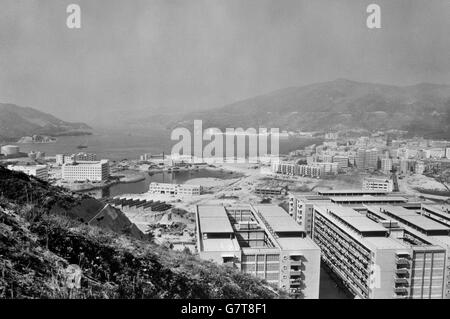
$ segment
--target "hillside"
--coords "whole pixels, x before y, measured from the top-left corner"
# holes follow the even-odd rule
[[[170,127],[192,125],[193,119],[202,119],[204,128],[209,127],[277,127],[281,129],[302,130],[324,130],[344,128],[363,128],[371,130],[386,129],[398,129],[407,130],[412,134],[450,138],[450,86],[424,83],[416,85],[403,87],[369,83],[363,83],[341,79],[334,81],[319,83],[301,87],[293,87],[280,90],[207,111],[191,113],[178,120],[171,122]]]
[[[44,113],[29,107],[23,107],[12,104],[0,103],[0,140],[11,140],[18,139],[23,136],[40,135],[47,135],[54,136],[72,134],[88,133],[91,128],[83,123],[76,123],[66,122],[46,113]]]
[[[80,202],[86,204],[87,198],[76,198],[58,188],[51,186],[20,173],[12,172],[0,167],[0,298],[267,298],[288,297],[283,293],[277,292],[265,282],[231,268],[200,260],[196,257],[187,253],[175,252],[123,231],[119,234],[102,225],[98,227],[88,224],[80,214],[81,210]],[[69,266],[81,269],[80,288],[69,289],[67,282],[67,273]]]

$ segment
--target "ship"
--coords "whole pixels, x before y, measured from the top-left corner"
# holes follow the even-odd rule
[[[82,144],[78,145],[77,148],[78,149],[83,149],[88,148],[87,142],[87,138],[84,144]]]

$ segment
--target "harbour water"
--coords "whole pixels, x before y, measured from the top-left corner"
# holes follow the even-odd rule
[[[47,156],[64,153],[69,154],[81,152],[95,153],[100,158],[105,158],[115,162],[126,159],[137,160],[141,154],[148,153],[155,154],[170,153],[172,147],[177,141],[170,141],[170,132],[161,130],[148,130],[144,132],[127,132],[110,130],[108,131],[96,131],[93,135],[85,136],[60,136],[55,143],[27,144],[18,144],[22,152],[38,151],[45,152]],[[150,182],[162,182],[182,184],[194,178],[213,178],[224,179],[239,178],[241,174],[224,170],[199,169],[194,171],[157,172],[145,175],[145,179],[137,182],[115,184],[107,188],[84,191],[98,198],[134,193],[147,193]],[[325,269],[321,266],[320,299],[347,299],[352,298],[344,288],[339,286]],[[291,151],[316,143],[320,143],[320,139],[289,137],[280,140],[280,153],[285,154]],[[78,145],[88,145],[86,149],[77,149]]]
[[[109,187],[102,189],[84,191],[97,198],[112,197],[124,194],[136,194],[148,192],[150,182],[167,183],[182,184],[192,179],[199,178],[206,178],[229,179],[238,178],[243,176],[239,173],[222,170],[201,169],[197,170],[172,172],[163,171],[145,175],[145,179],[137,182],[115,184]]]
[[[52,156],[63,153],[70,154],[81,152],[93,153],[97,154],[98,158],[103,158],[115,161],[126,159],[138,159],[140,155],[145,153],[160,154],[163,152],[170,154],[172,148],[178,141],[173,141],[169,138],[171,133],[169,130],[155,129],[149,129],[130,132],[126,132],[110,129],[108,130],[99,130],[88,136],[64,136],[58,137],[56,142],[52,143],[28,144],[19,144],[21,151],[27,153],[31,151],[36,151],[45,152],[47,156]],[[322,140],[318,139],[299,137],[287,137],[280,138],[279,149],[280,154],[285,154],[293,150],[299,149],[312,144],[317,143]],[[78,145],[86,145],[88,148],[78,149]],[[205,145],[209,142],[204,142]]]

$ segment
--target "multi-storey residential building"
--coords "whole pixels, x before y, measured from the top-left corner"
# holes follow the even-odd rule
[[[83,153],[76,153],[74,157],[75,161],[97,161],[97,155],[93,153],[85,153],[81,152]]]
[[[428,149],[424,150],[425,156],[427,158],[441,158],[445,157],[446,153],[445,149],[443,148],[431,148],[433,149]]]
[[[322,157],[322,162],[328,163],[332,163],[333,161],[333,155],[329,154],[323,154]]]
[[[45,165],[8,165],[7,167],[9,170],[18,171],[22,172],[28,175],[36,177],[43,180],[47,180],[48,178],[48,167]]]
[[[290,193],[289,200],[289,214],[303,229],[310,236],[312,232],[313,212],[314,205],[329,205],[330,201],[328,197],[310,194],[311,195],[301,195]]]
[[[377,169],[378,165],[378,160],[379,154],[378,149],[375,148],[371,149],[360,148],[357,152],[356,163],[357,168],[360,169]]]
[[[390,158],[381,158],[380,162],[381,168],[380,166],[380,170],[386,174],[389,174],[391,172],[392,168],[392,159]]]
[[[109,177],[109,160],[102,160],[100,161],[82,161],[76,162],[66,163],[62,165],[62,179],[68,181],[94,181],[98,182],[107,180]]]
[[[264,279],[280,288],[304,298],[318,298],[319,294],[320,266],[320,251],[318,247],[290,217],[281,207],[274,205],[211,206],[196,206],[197,245],[200,257],[230,266]]]
[[[391,179],[381,178],[364,178],[363,181],[362,189],[365,190],[378,190],[386,192],[393,192],[393,188],[394,188],[393,182]]]
[[[80,152],[80,153],[68,155],[66,154],[56,154],[55,158],[56,162],[56,164],[61,166],[62,165],[67,163],[80,162],[93,162],[97,161],[97,155],[93,153],[88,153]]]
[[[314,206],[320,206],[336,204],[343,206],[347,206],[359,209],[363,208],[365,204],[374,205],[383,205],[387,204],[392,205],[406,205],[409,199],[399,196],[390,196],[388,192],[377,190],[324,190],[322,191],[318,191],[317,194],[289,193],[289,214],[302,227],[307,234],[311,234],[313,226],[312,219],[313,221]],[[420,207],[420,204],[416,203],[409,203],[413,207]]]
[[[7,156],[18,155],[20,154],[20,150],[19,146],[13,145],[3,145],[5,146],[1,146],[0,150],[0,154]]]
[[[327,265],[347,286],[358,297],[367,298],[445,298],[447,286],[446,278],[446,248],[431,236],[433,235],[448,236],[450,228],[441,225],[437,225],[412,211],[399,206],[366,206],[366,212],[358,212],[350,208],[333,205],[331,206],[314,206],[313,240],[321,247],[322,259]]]
[[[272,172],[280,174],[295,176],[299,176],[320,177],[324,172],[324,167],[313,164],[315,165],[300,165],[292,163],[282,162],[273,162],[272,165]]]
[[[156,194],[163,194],[181,196],[190,196],[201,195],[202,189],[201,185],[186,184],[182,184],[160,183],[156,183],[154,182],[149,184],[149,192]]]
[[[66,156],[68,155],[62,154],[56,154],[55,157],[56,164],[60,166],[66,163]]]
[[[405,297],[412,298],[436,299],[445,298],[450,298],[450,227],[441,224],[420,214],[415,210],[407,209],[400,206],[395,207],[391,206],[367,206],[367,214],[373,219],[383,224],[389,229],[389,233],[391,237],[409,246],[409,257],[404,263],[404,277],[409,280],[401,285]]]
[[[341,169],[348,168],[349,164],[349,157],[347,156],[339,155],[335,155],[333,158],[333,163],[337,163],[338,167],[338,169]]]
[[[401,175],[402,174],[409,174],[414,172],[416,162],[415,160],[407,159],[401,159],[399,165]]]
[[[423,174],[425,171],[425,166],[424,162],[418,161],[415,163],[414,172],[417,174]]]
[[[330,162],[319,162],[312,164],[315,166],[320,167],[323,174],[337,174],[338,172],[338,163]]]

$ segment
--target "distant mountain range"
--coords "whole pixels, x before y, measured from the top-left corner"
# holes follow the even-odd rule
[[[0,103],[0,140],[12,140],[17,139],[23,136],[29,136],[37,134],[42,135],[58,136],[59,135],[71,135],[88,134],[91,127],[83,123],[72,123],[61,120],[51,115],[34,109],[30,107],[23,107],[13,104]]]
[[[363,129],[372,130],[395,129],[407,130],[410,134],[414,134],[437,138],[450,138],[450,86],[425,83],[405,87],[370,83],[363,83],[342,79],[299,87],[291,87],[241,101],[215,109],[199,112],[190,113],[169,122],[169,127],[182,126],[191,126],[194,119],[203,119],[203,127],[217,127],[222,129],[228,127],[268,127],[277,127],[281,130],[299,130],[308,131],[346,129]]]

